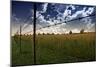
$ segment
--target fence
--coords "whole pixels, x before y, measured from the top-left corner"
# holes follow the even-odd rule
[[[28,16],[27,19],[23,22],[28,24],[24,24],[22,25],[20,24],[20,29],[19,30],[17,30],[16,34],[18,34],[19,35],[19,38],[20,39],[19,42],[20,42],[20,54],[24,53],[22,52],[22,49],[21,49],[22,48],[21,45],[22,45],[22,35],[29,35],[31,32],[33,44],[32,44],[32,51],[33,51],[33,54],[34,56],[33,57],[34,57],[34,64],[36,64],[36,32],[37,30],[40,30],[45,28],[49,28],[53,26],[59,25],[64,23],[71,22],[71,21],[80,20],[84,18],[87,18],[87,17],[92,17],[92,16],[95,16],[95,14],[92,15],[89,15],[84,17],[79,17],[79,18],[76,18],[71,20],[65,21],[65,22],[59,22],[59,23],[56,23],[51,25],[49,25],[36,29],[36,20],[38,19],[38,17],[36,18],[36,10],[37,10],[36,4],[34,3],[33,7],[34,7],[34,15],[33,15],[34,19],[33,18],[31,22],[27,23],[29,21],[29,19],[31,19],[32,18],[32,16]],[[27,32],[28,32],[22,33],[26,28],[30,26],[30,23],[32,23],[32,30]],[[18,33],[19,33],[19,34]],[[16,39],[15,40],[16,40]]]

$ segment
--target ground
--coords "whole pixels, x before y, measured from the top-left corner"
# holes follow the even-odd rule
[[[96,37],[94,32],[90,33],[78,34],[69,34],[53,35],[36,35],[36,64],[44,64],[61,63],[65,63],[80,62],[91,61],[95,61],[96,59]],[[12,38],[12,65],[27,65],[34,64],[34,53],[32,35],[26,35],[28,36],[23,35],[22,37],[21,35],[21,45],[20,47],[20,43],[19,36],[13,37]],[[20,50],[21,47],[21,51]]]

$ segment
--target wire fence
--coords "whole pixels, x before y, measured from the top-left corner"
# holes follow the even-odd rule
[[[39,17],[36,17],[36,5],[34,5],[34,15],[32,16],[31,15],[27,16],[27,18],[24,20],[24,22],[23,22],[24,24],[22,25],[22,24],[20,24],[20,29],[19,29],[16,31],[15,35],[18,34],[19,37],[19,44],[20,44],[20,53],[22,53],[22,48],[21,45],[22,45],[22,36],[29,36],[29,37],[27,37],[28,39],[29,37],[33,37],[31,38],[33,43],[32,43],[32,50],[34,54],[33,54],[34,56],[33,57],[34,57],[34,64],[36,64],[36,45],[35,44],[36,44],[36,31],[46,28],[49,28],[53,26],[59,25],[64,23],[71,22],[71,21],[75,21],[75,20],[81,20],[81,19],[84,19],[84,18],[91,17],[95,16],[95,14],[89,15],[84,17],[75,18],[76,19],[68,20],[63,22],[55,23],[51,25],[44,26],[37,29],[35,28],[38,26],[36,24],[38,23],[36,21]],[[30,25],[33,26],[31,27],[32,29],[29,31],[28,32],[24,32]],[[17,42],[16,42],[16,36],[15,36],[15,39],[14,39],[17,44]],[[34,17],[33,19],[32,17]],[[23,31],[24,33],[22,33]],[[30,20],[32,20],[30,21]],[[30,34],[30,36],[29,35]],[[33,35],[31,36],[31,35]],[[18,33],[19,33],[19,34]],[[30,34],[31,33],[31,34]],[[18,38],[17,38],[18,39]]]

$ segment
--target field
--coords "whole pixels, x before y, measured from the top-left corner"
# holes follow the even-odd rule
[[[95,40],[96,38],[95,33],[91,32],[93,33],[76,34],[67,34],[63,35],[65,34],[57,35],[36,35],[36,64],[44,64],[61,63],[67,63],[78,62],[91,61],[95,61],[96,59],[96,40]],[[21,41],[21,53],[20,51],[19,36],[13,37],[12,38],[12,65],[25,65],[34,64],[33,49],[32,40],[32,35],[27,35],[29,36],[23,35],[20,37],[22,38]]]

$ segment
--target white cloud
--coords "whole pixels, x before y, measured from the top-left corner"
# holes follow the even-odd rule
[[[42,10],[43,13],[46,12],[48,4],[49,3],[45,3],[44,5],[43,3],[43,12]]]
[[[75,10],[75,6],[71,5],[67,5],[65,10],[63,14],[63,18],[67,17],[71,15],[71,11],[74,10]],[[73,9],[72,10],[70,9],[71,10],[68,9],[69,7]]]
[[[95,8],[92,7],[88,8],[89,9],[85,12],[88,14],[93,14],[91,13],[95,10],[93,9]]]
[[[70,5],[70,7],[73,9],[71,10],[75,10],[75,6],[74,5]]]
[[[37,11],[36,14],[38,24],[39,23],[43,23],[44,22],[45,23],[47,21],[45,20],[43,14],[42,16],[40,11]]]
[[[81,17],[85,17],[93,13],[94,9],[93,7],[88,8],[87,12],[86,9],[86,7],[84,7],[83,10],[78,11],[74,14],[71,16],[70,17],[71,19]]]
[[[40,15],[38,19],[36,20],[39,20],[39,23],[47,23],[46,20],[45,20],[43,15]]]
[[[91,23],[91,22],[87,24],[87,27],[89,31],[94,25],[95,27],[95,23]]]
[[[93,13],[94,10],[94,7],[89,7],[88,10],[86,10],[87,7],[84,7],[82,10],[78,11],[75,12],[73,15],[71,15],[71,11],[76,9],[75,6],[72,5],[67,5],[65,10],[64,13],[59,12],[59,10],[56,10],[58,12],[57,18],[59,20],[60,19],[62,20],[63,23],[65,21],[71,20],[76,18],[79,18],[79,17],[85,17]],[[67,9],[70,7],[72,8],[72,10]],[[66,17],[66,18],[65,17]],[[64,19],[65,18],[65,19]]]
[[[92,22],[92,19],[89,17],[82,19],[81,22],[84,26],[84,29],[87,31],[94,31],[96,30],[91,28],[95,28],[95,22]]]
[[[71,5],[68,6],[67,5],[65,10],[64,13],[61,13],[58,8],[56,11],[58,12],[57,19],[58,20],[54,19],[53,20],[52,22],[52,18],[48,18],[50,19],[46,21],[44,18],[45,17],[40,14],[37,14],[41,16],[40,17],[39,19],[41,19],[40,23],[41,22],[45,21],[43,22],[48,23],[48,25],[54,25],[52,24],[62,22],[74,19],[79,17],[83,17],[88,16],[88,15],[93,13],[94,9],[93,7],[88,8],[88,10],[85,9],[88,7],[85,7],[81,10],[80,11],[76,11],[72,16],[71,14],[71,10],[68,9],[68,7],[71,7],[73,11],[74,10],[76,9],[75,6]],[[91,29],[95,26],[95,23],[90,23],[93,21],[89,19],[85,19],[85,20],[81,22],[80,21],[81,25],[74,24],[78,27],[72,27],[72,29],[70,23],[69,26],[67,24],[68,27],[63,28],[63,24],[61,27],[61,25],[53,26],[55,27],[44,28],[41,30],[38,31],[42,33],[44,33],[42,32],[47,33],[56,33],[54,34],[60,33],[58,34],[64,33],[68,33],[71,29],[73,33],[79,33],[81,28],[83,28],[89,31]],[[44,12],[45,12],[47,8],[46,9],[46,4],[45,7]],[[68,17],[65,19],[63,18]],[[73,26],[73,23],[72,24]]]
[[[63,14],[63,18],[65,18],[67,16],[71,15],[71,10],[66,9]]]
[[[76,28],[71,31],[74,33],[79,33],[80,31],[80,30]]]
[[[75,10],[75,6],[73,5],[67,5],[67,9],[70,8],[73,10]]]
[[[85,13],[86,6],[85,8],[84,6],[83,10],[82,10],[75,12],[71,17],[70,15],[70,19],[72,19],[80,17],[86,16]]]

